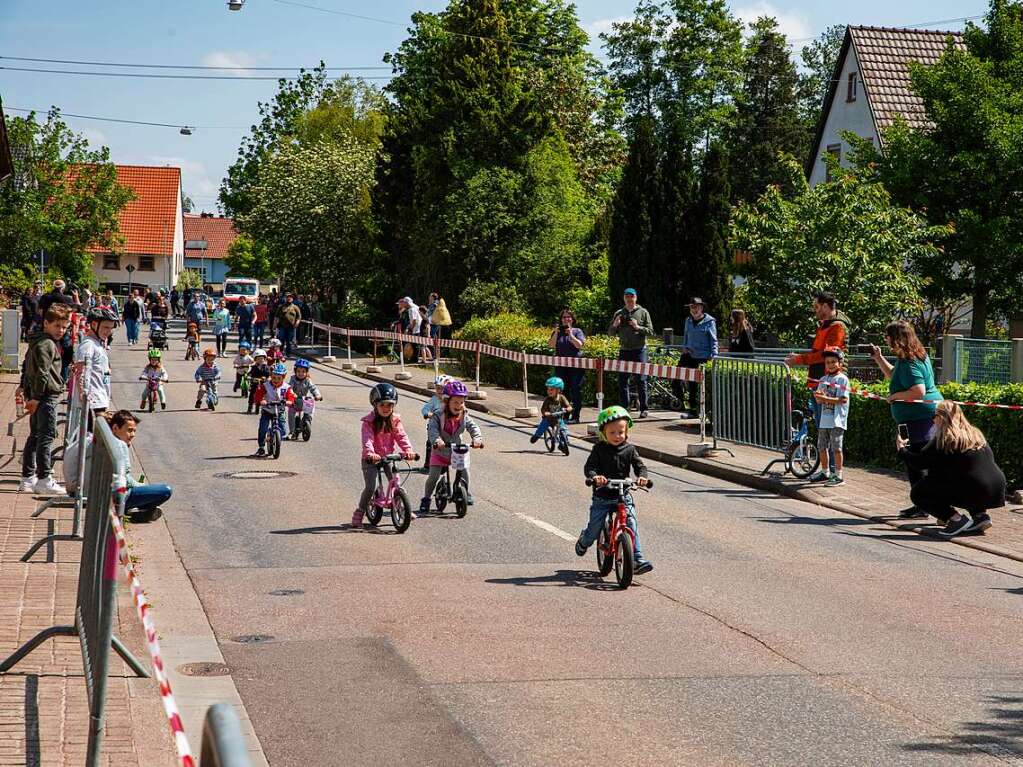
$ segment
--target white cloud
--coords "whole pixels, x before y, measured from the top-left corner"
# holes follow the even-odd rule
[[[787,37],[789,41],[804,40],[812,37],[813,33],[809,23],[805,17],[796,12],[782,11],[766,0],[758,0],[754,2],[734,9],[734,15],[747,25],[766,15],[777,20],[779,31]]]
[[[261,57],[242,51],[213,51],[203,57],[202,62],[203,66],[218,67],[224,67],[220,72],[224,74],[238,77],[250,75],[254,73],[246,68],[254,66]]]
[[[619,16],[617,17],[600,19],[584,25],[584,29],[592,40],[596,41],[601,33],[607,33],[611,32],[614,24],[628,21],[633,18],[630,16]]]
[[[93,128],[81,128],[76,130],[88,141],[91,149],[98,149],[103,146],[109,146],[109,142],[105,134],[100,130]]]
[[[143,164],[162,166],[180,167],[182,174],[182,188],[185,195],[192,195],[205,198],[215,197],[219,190],[219,184],[210,178],[203,163],[185,158],[168,156],[149,155],[145,157]]]

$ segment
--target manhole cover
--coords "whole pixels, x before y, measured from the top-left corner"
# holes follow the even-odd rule
[[[302,589],[294,588],[284,588],[271,591],[269,594],[273,596],[292,596],[301,595],[306,592]]]
[[[237,643],[249,644],[262,643],[267,642],[273,639],[272,635],[253,634],[249,635],[243,635],[235,637],[231,640]]]
[[[243,480],[256,479],[263,479],[286,478],[297,476],[295,472],[283,471],[268,471],[253,470],[247,471],[227,472],[215,474],[215,478],[224,479],[239,479]]]
[[[178,672],[187,676],[205,677],[224,676],[230,674],[230,669],[226,664],[217,662],[197,662],[184,664],[178,668]]]

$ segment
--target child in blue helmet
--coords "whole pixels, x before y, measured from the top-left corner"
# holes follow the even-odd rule
[[[266,438],[273,421],[276,418],[282,432],[286,431],[285,426],[285,407],[293,405],[295,397],[294,393],[284,380],[287,373],[284,363],[277,363],[271,368],[269,380],[262,382],[254,391],[254,403],[260,413],[260,420],[258,430],[258,449],[255,455],[260,458],[267,455],[265,448]]]
[[[299,434],[295,431],[296,415],[305,408],[304,401],[307,397],[321,402],[323,397],[311,378],[310,363],[307,359],[300,359],[295,362],[294,372],[288,383],[295,396],[295,402],[288,410],[288,426],[292,440],[299,440]],[[310,422],[313,416],[311,411],[309,416]]]
[[[557,376],[549,378],[546,382],[547,395],[541,406],[541,419],[534,433],[529,440],[534,444],[542,437],[549,425],[557,429],[561,438],[560,442],[562,453],[569,455],[568,436],[565,420],[572,412],[572,407],[568,400],[563,393],[565,385],[563,380]]]

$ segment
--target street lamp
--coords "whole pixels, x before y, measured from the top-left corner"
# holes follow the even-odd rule
[[[182,126],[178,132],[182,135],[189,136],[193,134],[193,128],[188,126]]]
[[[240,11],[244,4],[244,0],[228,0],[227,5],[228,9],[232,11]]]

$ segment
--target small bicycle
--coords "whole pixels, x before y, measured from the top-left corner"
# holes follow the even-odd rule
[[[247,399],[249,392],[249,376],[247,372],[242,372],[240,384],[240,396]]]
[[[807,479],[816,472],[820,464],[820,457],[816,442],[809,433],[809,425],[812,419],[807,417],[802,411],[792,410],[792,437],[785,449],[782,458],[771,461],[762,473],[766,475],[771,467],[779,462],[784,464],[785,471],[800,479]]]
[[[651,490],[654,484],[650,482],[642,488],[631,479],[617,480],[610,478],[605,486],[618,491],[618,500],[615,508],[609,509],[596,544],[596,553],[598,569],[601,576],[607,576],[614,568],[618,587],[624,590],[632,584],[635,567],[635,540],[633,531],[628,527],[628,513],[626,501],[626,495],[635,489]],[[586,486],[593,486],[594,480],[586,479]]]
[[[159,395],[160,380],[156,378],[147,378],[147,386],[144,400],[150,413],[154,412]]]
[[[569,455],[569,447],[567,430],[562,417],[566,412],[563,410],[554,410],[547,415],[551,418],[556,417],[558,420],[556,424],[551,424],[549,420],[547,422],[547,427],[544,433],[544,443],[549,453],[552,453],[557,446],[565,455]]]
[[[469,455],[470,445],[460,442],[451,444],[451,463],[439,480],[434,491],[434,502],[438,513],[443,512],[449,501],[454,503],[457,518],[465,518],[468,508],[467,485],[463,470],[469,468]],[[450,469],[455,469],[455,481],[453,487],[450,478]]]
[[[251,380],[247,390],[247,401],[248,403],[247,412],[259,413],[259,409],[255,408],[253,411],[254,401],[254,396],[255,392],[267,379],[264,377],[253,377],[246,375],[242,380]]]
[[[201,403],[204,399],[210,412],[215,410],[219,400],[216,381],[204,382],[199,383],[199,390],[197,394],[197,403]]]
[[[187,361],[191,360],[195,360],[199,358],[199,341],[191,340],[193,341],[188,341],[185,360]]]
[[[282,442],[285,438],[285,434],[283,420],[283,404],[279,402],[261,405],[264,409],[271,417],[270,429],[267,434],[267,454],[274,459],[279,459],[280,455]]]
[[[412,516],[411,504],[402,486],[397,463],[407,461],[402,454],[397,453],[384,456],[376,465],[378,473],[376,492],[365,517],[371,526],[376,527],[381,520],[385,509],[389,509],[393,526],[399,534],[404,533],[410,525]],[[418,453],[412,460],[419,460]],[[410,466],[406,471],[412,471]]]
[[[316,401],[315,398],[307,396],[301,399],[296,399],[293,408],[296,414],[295,419],[295,434],[301,435],[302,440],[308,442],[311,437],[311,422],[314,414]]]

